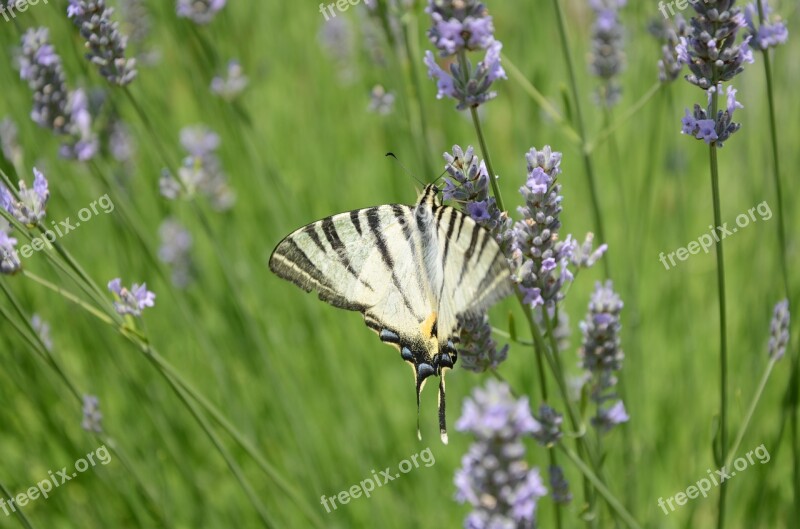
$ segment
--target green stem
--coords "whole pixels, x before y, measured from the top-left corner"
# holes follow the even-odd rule
[[[727,460],[728,449],[727,398],[728,373],[727,364],[727,335],[725,281],[725,274],[722,239],[718,238],[715,243],[715,247],[717,271],[717,281],[720,327],[720,415],[719,438],[719,459],[723,462]],[[714,217],[714,226],[722,226],[720,200],[717,149],[717,145],[714,141],[709,147],[712,194]],[[723,529],[724,525],[727,481],[723,481],[720,485],[720,491],[717,529]],[[718,94],[716,90],[712,95],[712,116],[716,116],[718,104]]]
[[[579,146],[582,142],[581,137],[551,103],[547,99],[544,95],[539,92],[535,87],[511,60],[505,54],[501,54],[504,67],[510,74],[520,85],[524,91],[530,95],[543,111],[548,114],[555,124],[559,125],[568,137]]]
[[[580,458],[572,451],[562,443],[558,445],[567,456],[586,478],[590,481],[601,496],[605,499],[609,506],[625,523],[631,529],[643,529],[633,517],[608,489],[604,484]]]
[[[506,211],[504,205],[503,200],[496,181],[496,174],[493,169],[489,152],[477,111],[477,107],[470,107],[470,112],[486,167],[496,204],[500,211]],[[460,74],[465,78],[469,78],[469,64],[467,60],[465,51],[461,50],[458,54],[458,58],[461,71]]]
[[[554,7],[556,12],[560,42],[567,67],[570,87],[575,108],[577,131],[582,140],[582,155],[587,181],[587,185],[590,191],[593,210],[595,229],[599,239],[599,243],[608,243],[603,226],[599,197],[596,187],[593,164],[586,146],[586,131],[585,126],[572,56],[569,46],[564,16],[559,0],[553,0]],[[606,277],[610,277],[610,267],[608,259],[603,259],[604,272]]]
[[[506,211],[503,202],[496,180],[496,174],[493,169],[488,150],[480,122],[476,107],[470,107],[470,110],[474,126],[475,127],[481,149],[486,165],[487,170],[489,174],[489,178],[496,201],[498,209],[501,211]]]
[[[777,203],[778,231],[781,257],[781,268],[786,298],[789,302],[789,309],[791,314],[792,307],[788,269],[787,242],[783,209],[783,199],[780,175],[777,129],[771,59],[767,48],[763,53],[768,105],[773,165],[773,175],[775,184]],[[798,381],[800,377],[800,355],[794,354],[791,360],[791,374],[786,394],[788,400],[791,404],[789,408],[790,417],[793,461],[794,487],[794,502],[796,517],[800,520],[800,432],[798,426],[798,404],[800,400],[800,385]],[[765,21],[765,15],[762,1],[756,2],[761,26]],[[785,422],[786,412],[784,407],[781,423]]]
[[[158,369],[158,365],[153,362],[156,369],[164,378],[207,435],[217,450],[223,457],[226,463],[259,515],[265,527],[276,527],[266,509],[244,474],[241,467],[232,456],[219,437],[214,431],[208,421],[199,411],[196,405],[189,398],[184,389],[178,385],[163,371]],[[145,347],[144,354],[152,361],[149,345]]]
[[[593,141],[587,142],[584,148],[587,153],[591,153],[605,141],[620,127],[631,118],[639,112],[642,108],[659,90],[663,86],[661,82],[656,82],[639,100],[630,107],[615,121],[602,130]]]
[[[27,529],[34,529],[34,527],[29,520],[24,514],[21,509],[15,509],[15,514],[20,523]],[[9,499],[13,498],[11,493],[5,486],[1,481],[0,483],[0,490],[5,498]]]
[[[412,114],[416,114],[416,123],[418,130],[418,147],[425,164],[426,170],[429,174],[433,174],[435,170],[429,147],[427,123],[421,97],[422,91],[422,84],[417,65],[421,56],[418,45],[416,17],[410,11],[401,18],[402,33],[406,54],[405,69],[409,72],[410,80],[409,101],[413,103],[413,109]]]
[[[771,358],[760,381],[755,394],[752,400],[736,438],[730,450],[728,458],[725,461],[725,467],[729,467],[731,464],[749,425],[758,403],[759,402],[771,373],[777,361],[775,358]]]

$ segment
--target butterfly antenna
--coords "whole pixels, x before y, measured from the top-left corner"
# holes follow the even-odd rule
[[[424,187],[426,184],[417,178],[397,157],[393,152],[387,152],[385,157],[391,157],[401,166],[408,176],[412,178]]]

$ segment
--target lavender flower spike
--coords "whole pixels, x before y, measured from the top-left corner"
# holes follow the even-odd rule
[[[84,430],[94,433],[102,433],[103,431],[101,421],[102,423],[102,414],[99,409],[99,400],[96,396],[90,395],[83,395],[83,419],[81,425]]]
[[[775,305],[773,315],[770,326],[770,336],[768,344],[769,358],[776,360],[780,360],[784,355],[789,342],[789,333],[790,317],[788,300],[784,299]]]
[[[7,275],[13,275],[21,269],[21,263],[16,249],[17,239],[9,236],[9,233],[11,228],[7,223],[4,218],[0,217],[0,274]]]
[[[624,31],[619,19],[619,9],[625,6],[626,0],[590,0],[589,4],[597,16],[592,29],[591,72],[604,81],[604,85],[598,92],[598,99],[603,106],[611,107],[619,101],[621,90],[615,79],[624,69],[625,55],[622,47],[623,43]]]
[[[117,295],[118,299],[114,304],[116,311],[121,315],[141,316],[142,311],[146,308],[154,306],[156,294],[146,289],[146,284],[139,285],[134,283],[130,290],[122,286],[120,278],[116,278],[108,283],[108,289]]]
[[[490,90],[492,83],[498,79],[505,79],[506,75],[500,63],[500,51],[503,45],[494,38],[494,29],[491,17],[483,4],[475,0],[430,0],[425,10],[431,17],[431,27],[428,31],[429,39],[439,51],[439,57],[446,58],[458,55],[459,61],[450,64],[448,72],[439,66],[432,52],[426,51],[424,62],[428,68],[429,78],[437,80],[437,98],[449,97],[458,101],[457,109],[462,110],[470,107],[474,108],[496,97],[496,92]],[[474,66],[466,58],[466,51],[486,50],[485,58]]]
[[[445,168],[449,176],[445,178],[444,199],[461,203],[467,214],[480,225],[492,233],[504,252],[508,254],[511,221],[506,212],[501,212],[496,205],[495,198],[490,196],[489,189],[490,182],[488,173],[484,162],[475,155],[473,147],[469,146],[465,152],[459,145],[454,145],[451,153],[444,153],[444,158],[447,164]]]
[[[531,149],[527,155],[528,167],[527,184],[519,189],[527,205],[517,209],[524,219],[513,226],[511,263],[513,271],[512,278],[524,296],[524,302],[534,307],[542,305],[551,308],[564,297],[560,288],[573,277],[567,266],[577,244],[570,238],[559,242],[561,202],[560,187],[556,180],[560,172],[561,153],[552,151],[548,145],[542,150]]]
[[[27,82],[30,89],[34,92],[31,119],[40,126],[47,128],[58,134],[69,134],[70,116],[68,110],[69,91],[66,85],[66,80],[60,58],[49,41],[48,29],[43,27],[28,29],[22,38],[18,59],[21,79]]]
[[[34,180],[33,188],[29,189],[21,179],[19,183],[18,199],[2,184],[0,184],[0,205],[21,223],[29,227],[36,226],[46,215],[46,205],[49,198],[48,182],[44,176],[38,169],[33,168]]]
[[[680,42],[681,38],[686,36],[687,30],[687,24],[683,17],[678,13],[675,17],[674,26],[667,26],[665,32],[664,38],[666,42],[662,46],[662,59],[658,60],[659,78],[660,82],[667,83],[676,80],[680,74],[683,68],[683,63],[679,60],[676,48]]]
[[[127,38],[119,32],[119,22],[111,21],[113,10],[105,5],[105,0],[69,0],[67,15],[79,29],[81,35],[86,41],[85,45],[87,49],[86,58],[98,66],[100,72],[110,83],[122,86],[129,84],[136,76],[135,59],[125,59],[125,52]]]
[[[760,24],[760,19],[758,5],[754,2],[750,3],[745,6],[744,13],[745,22],[752,42],[755,48],[765,51],[770,48],[776,47],[785,43],[788,38],[788,31],[784,23],[777,16],[774,20],[770,20],[771,8],[766,0],[756,0],[756,2],[760,1],[765,23]]]
[[[465,402],[462,414],[456,425],[457,430],[471,432],[476,439],[462,460],[462,466],[455,475],[457,501],[470,504],[473,508],[464,523],[466,528],[485,529],[505,527],[531,529],[535,528],[535,516],[537,500],[548,493],[538,469],[529,467],[524,457],[525,449],[522,439],[536,430],[537,424],[531,415],[527,398],[514,399],[507,385],[490,379],[484,389],[477,388]]]
[[[586,318],[580,325],[583,336],[583,340],[579,355],[581,359],[581,367],[587,370],[590,376],[586,381],[591,399],[597,406],[596,416],[592,418],[592,424],[604,433],[615,425],[627,421],[629,418],[622,402],[618,400],[613,388],[617,381],[614,373],[621,369],[624,356],[620,343],[620,314],[624,304],[614,291],[612,283],[609,279],[605,284],[598,282],[590,301]],[[617,400],[611,407],[603,407],[608,400]]]
[[[491,338],[491,327],[487,313],[480,314],[469,314],[459,319],[460,341],[458,348],[458,354],[464,368],[474,372],[483,372],[490,369],[496,369],[506,358],[510,346],[506,345],[498,350],[496,342]]]

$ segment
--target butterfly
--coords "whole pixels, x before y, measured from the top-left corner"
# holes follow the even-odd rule
[[[417,432],[420,439],[419,420],[420,393],[429,376],[440,376],[438,410],[441,440],[446,444],[447,440],[444,373],[456,364],[458,353],[459,320],[467,315],[482,313],[499,300],[512,292],[509,267],[499,245],[491,233],[466,214],[439,202],[437,186],[429,183],[419,196],[415,205],[388,204],[337,214],[307,225],[291,233],[278,244],[269,259],[269,268],[278,276],[294,283],[307,292],[316,291],[320,299],[336,307],[361,312],[367,326],[378,334],[380,340],[397,348],[402,359],[413,367],[417,402]]]

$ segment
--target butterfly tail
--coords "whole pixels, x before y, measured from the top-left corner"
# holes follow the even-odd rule
[[[446,423],[446,411],[445,390],[444,371],[442,371],[439,386],[439,396],[438,409],[440,433],[441,440],[445,445],[448,444],[448,437]]]

